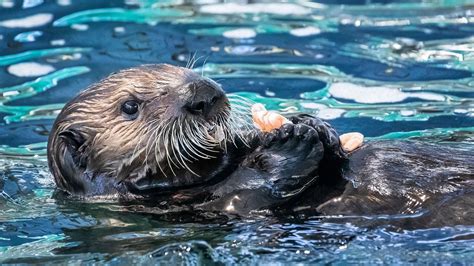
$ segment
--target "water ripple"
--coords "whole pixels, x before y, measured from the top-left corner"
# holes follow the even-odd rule
[[[144,63],[164,62],[183,65],[194,55],[203,59],[198,61],[194,70],[218,81],[228,93],[243,96],[286,114],[306,112],[328,119],[340,132],[361,131],[370,139],[414,139],[473,152],[474,134],[473,54],[474,14],[470,1],[382,1],[390,4],[347,5],[324,4],[308,1],[243,4],[229,3],[200,4],[207,1],[184,1],[127,0],[122,3],[99,0],[80,3],[68,0],[48,1],[24,1],[20,4],[9,0],[0,0],[0,80],[0,246],[0,263],[145,264],[149,263],[196,264],[375,264],[448,264],[474,261],[473,242],[474,228],[470,225],[435,228],[406,228],[399,225],[407,220],[424,217],[428,211],[418,208],[424,194],[412,193],[403,213],[365,217],[262,218],[258,216],[244,220],[231,220],[210,214],[204,218],[195,213],[167,213],[145,206],[125,206],[105,199],[92,202],[72,201],[58,196],[46,163],[46,141],[52,121],[69,97],[111,72]],[[32,78],[24,75],[25,66],[33,67]]]

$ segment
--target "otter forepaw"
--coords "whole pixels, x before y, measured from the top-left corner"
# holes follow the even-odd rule
[[[320,141],[316,130],[305,124],[286,124],[279,128],[267,133],[263,136],[262,146],[256,150],[254,154],[247,159],[247,166],[274,173],[283,176],[306,175],[318,169],[319,163],[323,157],[324,153],[323,145]]]
[[[281,127],[281,128],[277,129],[273,129],[273,130],[265,134],[263,138],[263,142],[262,142],[264,147],[268,147],[272,146],[276,144],[282,144],[286,142],[287,140],[293,136],[294,125],[292,124],[286,124]]]
[[[304,144],[308,144],[315,143],[319,142],[319,135],[317,131],[313,128],[305,124],[296,124],[298,125],[290,124],[284,124],[281,128],[277,129],[273,129],[272,131],[265,134],[262,142],[263,146],[267,148],[276,145],[280,145],[290,141],[290,143],[285,146],[296,144],[295,141]],[[292,148],[296,148],[296,146],[292,146]]]
[[[310,127],[316,131],[319,138],[324,147],[325,157],[330,160],[338,160],[347,158],[346,152],[343,149],[338,135],[335,129],[328,123],[320,119],[306,114],[301,114],[303,115],[294,116],[289,119],[297,126],[302,124]]]

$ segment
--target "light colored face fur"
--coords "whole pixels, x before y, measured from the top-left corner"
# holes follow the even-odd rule
[[[165,178],[184,171],[199,176],[192,168],[193,163],[211,158],[226,148],[227,143],[231,143],[240,130],[236,128],[244,124],[241,116],[248,113],[247,106],[242,100],[235,98],[239,103],[231,110],[229,101],[218,84],[211,80],[200,76],[189,69],[167,65],[150,65],[124,70],[113,74],[82,92],[64,107],[53,127],[48,146],[48,158],[57,183],[67,188],[69,180],[80,174],[96,175],[100,174],[112,178],[123,179],[151,174]],[[123,109],[126,104],[138,107],[130,112]]]

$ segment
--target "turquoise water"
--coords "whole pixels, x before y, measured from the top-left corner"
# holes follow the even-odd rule
[[[197,59],[194,70],[218,81],[228,93],[238,94],[285,113],[307,112],[328,120],[339,132],[360,131],[370,139],[412,139],[461,148],[474,153],[474,77],[474,5],[468,1],[429,0],[419,1],[336,1],[252,4],[206,4],[165,1],[46,1],[38,0],[22,1],[0,0],[0,161],[0,263],[24,263],[107,262],[116,264],[145,263],[226,264],[345,263],[468,263],[474,261],[474,225],[437,228],[405,228],[392,225],[400,216],[364,217],[366,226],[358,226],[348,217],[341,217],[341,223],[325,223],[314,217],[224,219],[220,217],[196,217],[189,213],[170,214],[150,207],[121,205],[108,201],[80,202],[53,197],[54,184],[47,168],[45,150],[48,132],[54,118],[65,102],[85,87],[116,70],[141,64],[165,62],[184,66],[192,58]]]

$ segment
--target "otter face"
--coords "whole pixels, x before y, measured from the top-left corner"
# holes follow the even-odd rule
[[[65,106],[54,123],[48,144],[48,161],[58,186],[70,192],[93,194],[115,193],[121,181],[146,177],[163,181],[162,186],[190,184],[197,182],[205,176],[210,169],[202,166],[202,161],[220,157],[228,141],[233,138],[237,126],[242,123],[238,116],[232,115],[228,98],[218,84],[211,80],[198,75],[189,69],[162,64],[145,66],[124,70],[113,74],[82,92]]]

